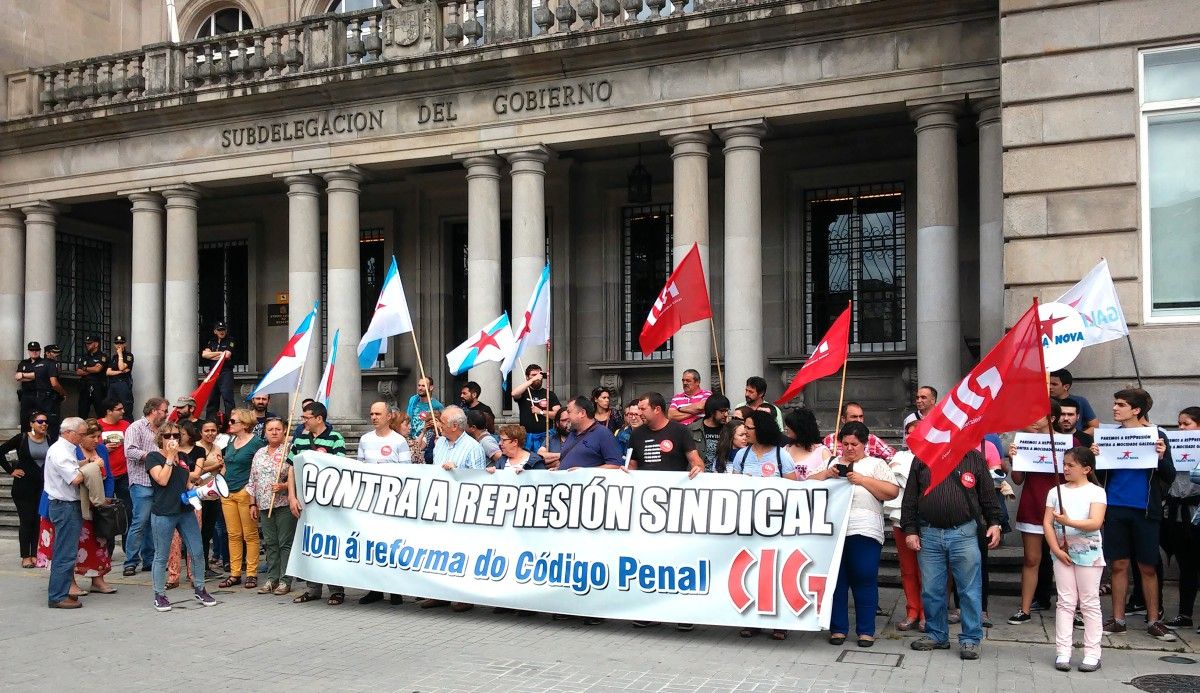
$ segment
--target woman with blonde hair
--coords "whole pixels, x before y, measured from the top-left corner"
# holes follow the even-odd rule
[[[257,575],[260,547],[258,524],[250,512],[255,500],[246,487],[250,477],[254,454],[267,443],[261,438],[252,433],[258,417],[249,409],[239,408],[230,412],[229,429],[232,438],[223,452],[225,475],[229,495],[220,501],[227,530],[230,558],[230,575],[218,586],[223,589],[242,584],[247,589],[257,588]],[[243,582],[243,558],[245,569],[245,579]]]

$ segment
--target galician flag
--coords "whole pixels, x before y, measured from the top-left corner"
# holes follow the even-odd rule
[[[480,363],[489,361],[502,362],[515,345],[515,339],[512,333],[508,314],[506,312],[479,330],[478,334],[469,338],[445,356],[452,375],[458,375],[467,371]]]
[[[1078,311],[1083,320],[1085,341],[1082,346],[1090,346],[1121,338],[1130,334],[1107,263],[1106,259],[1101,259],[1084,278],[1059,298],[1057,302],[1069,305]]]
[[[340,334],[340,328],[333,334],[331,345],[327,362],[316,393],[314,399],[318,402],[327,407],[329,403],[333,380]]]
[[[384,340],[388,337],[413,331],[413,326],[405,295],[398,272],[397,262],[394,255],[383,284],[374,314],[358,345],[358,355],[360,368],[365,369],[373,367],[383,348]]]
[[[525,311],[518,324],[514,343],[502,362],[501,370],[505,383],[517,360],[529,344],[547,344],[550,340],[550,269],[547,263],[532,293]]]
[[[304,319],[281,350],[274,364],[246,398],[248,400],[258,395],[293,392],[298,382],[300,372],[309,352],[313,327],[316,320],[319,304],[319,300]]]

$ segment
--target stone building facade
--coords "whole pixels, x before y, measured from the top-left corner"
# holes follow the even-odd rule
[[[918,0],[602,0],[402,0],[176,0],[181,40],[173,43],[158,0],[49,0],[26,23],[87,12],[88,41],[36,40],[5,27],[0,66],[6,73],[0,139],[0,369],[12,372],[27,340],[60,341],[70,364],[87,332],[130,337],[136,397],[184,394],[195,385],[199,345],[213,320],[226,320],[238,341],[237,380],[245,391],[267,367],[307,309],[321,300],[321,322],[303,389],[313,393],[330,334],[342,332],[331,413],[353,420],[377,397],[406,399],[417,374],[416,343],[441,395],[456,393],[442,355],[503,310],[519,315],[545,261],[552,269],[553,348],[526,357],[547,366],[559,394],[586,392],[603,382],[626,398],[645,389],[675,390],[683,368],[699,368],[711,385],[720,371],[735,402],[747,377],[763,373],[777,394],[848,300],[856,307],[846,396],[864,402],[874,427],[896,428],[918,383],[946,391],[1038,294],[1051,299],[1105,255],[1116,277],[1142,371],[1165,410],[1193,403],[1197,364],[1186,347],[1200,332],[1200,291],[1194,271],[1155,268],[1154,259],[1197,260],[1196,184],[1180,151],[1200,149],[1200,17],[1186,1]],[[702,248],[715,320],[690,326],[650,358],[637,350],[637,333],[668,272],[695,242]],[[360,371],[353,354],[391,255],[396,255],[416,326],[415,337],[394,338],[377,367]],[[1083,392],[1099,402],[1134,375],[1127,346],[1116,342],[1086,350],[1075,368]],[[804,400],[832,424],[839,383],[810,385]],[[504,402],[497,368],[489,363],[472,371],[488,402]],[[15,399],[0,399],[0,429],[17,425]]]

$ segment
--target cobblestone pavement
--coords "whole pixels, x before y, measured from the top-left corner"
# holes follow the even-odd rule
[[[166,614],[152,610],[148,574],[109,580],[121,590],[115,595],[88,595],[79,611],[46,610],[46,572],[20,569],[14,540],[0,540],[0,647],[7,655],[0,669],[0,690],[29,691],[165,689],[325,691],[528,691],[532,692],[669,691],[867,692],[1080,691],[1136,690],[1119,685],[1142,673],[1200,674],[1200,664],[1167,664],[1158,657],[1178,652],[1199,660],[1200,636],[1184,631],[1179,643],[1159,643],[1140,631],[1106,640],[1102,671],[1092,674],[1053,671],[1053,613],[1036,614],[1032,622],[1019,626],[999,625],[1017,606],[1014,598],[993,598],[997,627],[991,630],[978,662],[961,662],[954,650],[920,654],[907,648],[914,635],[898,632],[880,616],[880,641],[870,650],[829,646],[821,633],[792,634],[786,642],[740,638],[733,629],[700,626],[688,634],[663,626],[639,630],[617,620],[590,627],[576,620],[554,621],[547,616],[494,615],[486,607],[455,615],[446,609],[421,610],[412,604],[359,606],[355,589],[344,606],[292,605],[290,597],[260,596],[239,587],[221,591],[208,584],[221,604],[203,609],[184,586],[169,593],[177,608]],[[903,597],[895,590],[883,590],[882,604],[903,616]]]

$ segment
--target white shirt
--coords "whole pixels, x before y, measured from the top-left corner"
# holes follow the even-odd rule
[[[362,462],[373,463],[411,463],[410,449],[405,439],[400,434],[389,430],[387,435],[381,436],[374,431],[370,431],[362,435],[358,443],[357,452],[357,459]]]
[[[881,544],[884,542],[883,503],[864,487],[859,485],[854,485],[850,512],[847,527],[847,536],[858,535],[870,537]],[[866,457],[854,463],[852,470],[867,477],[896,484],[895,476],[887,463],[880,459],[872,457]],[[828,465],[844,464],[840,458],[830,458]]]
[[[48,450],[44,467],[44,488],[49,498],[62,501],[80,501],[78,486],[70,484],[80,473],[79,461],[76,457],[76,446],[61,436]]]

